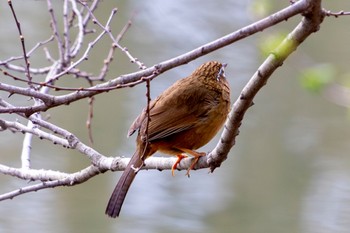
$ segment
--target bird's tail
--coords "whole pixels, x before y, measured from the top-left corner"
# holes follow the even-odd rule
[[[138,148],[132,157],[129,163],[124,171],[115,188],[109,200],[105,213],[109,216],[114,218],[118,217],[125,198],[129,189],[129,188],[133,181],[138,171],[143,165],[143,161],[141,158],[141,153],[144,153],[143,152],[139,146]]]

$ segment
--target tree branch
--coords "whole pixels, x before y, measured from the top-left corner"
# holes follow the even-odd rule
[[[223,161],[226,160],[228,153],[235,143],[235,139],[239,132],[239,128],[245,114],[249,107],[253,105],[253,99],[256,95],[266,83],[276,69],[281,66],[290,54],[294,52],[297,48],[306,38],[319,29],[319,26],[323,20],[324,14],[321,7],[320,0],[308,0],[303,2],[310,7],[306,11],[302,20],[297,26],[282,42],[267,58],[249,81],[242,91],[237,101],[235,102],[226,122],[221,138],[214,150],[208,155],[207,162],[210,166],[211,171],[213,172],[215,168],[220,166]]]
[[[69,104],[78,100],[96,95],[103,92],[99,89],[122,86],[129,83],[138,81],[145,77],[155,74],[157,76],[162,73],[173,68],[187,63],[197,58],[219,49],[263,30],[287,19],[306,10],[308,6],[307,1],[302,0],[274,14],[259,21],[227,35],[182,55],[157,64],[149,68],[133,73],[122,75],[114,79],[104,83],[93,86],[95,87],[88,88],[88,91],[76,91],[65,95],[57,96],[52,96],[52,102],[48,104],[44,103],[36,106],[10,108],[8,109],[0,109],[0,113],[9,113],[20,112],[24,113],[28,116],[35,112],[44,111],[59,105]],[[32,96],[33,94],[28,92],[27,93],[18,88],[11,90],[11,93],[15,93],[23,95]],[[8,87],[0,85],[0,90],[7,91]]]
[[[49,109],[108,91],[112,88],[120,88],[141,83],[147,81],[148,86],[151,79],[168,70],[181,65],[254,34],[283,21],[297,14],[303,14],[303,19],[276,49],[271,53],[249,81],[242,91],[238,99],[234,104],[225,124],[224,130],[218,143],[211,153],[201,158],[195,168],[210,168],[212,172],[226,159],[229,151],[235,143],[235,139],[239,132],[239,128],[246,112],[253,103],[254,98],[274,72],[297,48],[308,36],[317,31],[325,15],[321,7],[321,0],[301,0],[270,16],[243,28],[174,58],[159,63],[149,68],[136,72],[119,76],[109,81],[89,88],[76,90],[68,94],[57,96],[48,93],[50,86],[34,84],[41,88],[41,92],[0,82],[0,89],[9,93],[32,97],[38,100],[31,106],[14,106],[0,98],[0,113],[13,113],[32,123],[26,126],[17,121],[0,119],[0,130],[10,130],[14,132],[24,132],[38,137],[70,149],[76,150],[90,159],[91,165],[77,172],[70,174],[56,171],[31,169],[28,165],[25,169],[13,168],[0,164],[0,173],[13,176],[21,179],[42,182],[0,195],[0,200],[9,199],[22,194],[51,187],[64,186],[70,186],[82,183],[99,174],[109,170],[118,171],[124,170],[130,158],[107,158],[92,148],[86,145],[68,130],[48,122],[35,114]],[[119,44],[123,31],[115,39],[109,29],[109,25],[115,12],[113,10],[105,26],[98,22],[93,13],[98,1],[94,1],[90,8],[80,2],[88,12],[85,17],[81,16],[78,20],[83,26],[78,29],[80,33],[73,44],[69,45],[68,30],[72,24],[67,18],[68,2],[72,5],[74,14],[79,14],[75,2],[67,0],[65,8],[65,34],[62,39],[58,32],[56,17],[53,11],[50,0],[48,0],[48,6],[51,17],[53,34],[58,47],[59,55],[59,60],[50,67],[51,73],[47,75],[46,84],[57,79],[54,78],[69,72],[74,73],[73,69],[88,56],[94,44],[96,44],[104,34],[108,34],[113,42],[117,41],[118,48],[123,48]],[[64,69],[62,63],[70,59],[72,54],[76,53],[81,46],[82,35],[87,31],[86,27],[89,19],[93,19],[102,30],[95,40],[90,42],[81,59]],[[176,159],[167,157],[163,158],[151,157],[145,161],[145,166],[141,169],[156,169],[160,170],[171,169]],[[181,170],[188,169],[191,164],[191,158],[182,160],[177,168]],[[112,60],[112,49],[107,57]],[[137,59],[132,56],[126,55],[130,59]],[[147,89],[149,99],[149,85]],[[26,145],[31,146],[29,141]],[[9,77],[15,77],[8,74]]]

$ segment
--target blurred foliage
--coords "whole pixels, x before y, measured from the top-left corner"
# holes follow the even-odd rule
[[[336,68],[331,64],[319,64],[312,67],[306,69],[301,73],[300,78],[300,82],[303,88],[310,91],[311,92],[318,93],[323,90],[325,86],[329,84],[333,81],[336,74]]]
[[[341,80],[341,84],[345,87],[350,88],[350,72],[346,72],[342,74],[341,74],[339,78]]]
[[[250,9],[251,14],[257,17],[262,18],[260,17],[265,17],[272,12],[273,8],[273,6],[271,0],[261,0],[257,1],[257,0],[251,4]]]
[[[258,44],[262,57],[266,58],[267,56],[275,50],[286,37],[287,35],[287,33],[273,33],[271,34],[266,35],[268,36],[263,37],[260,43]]]

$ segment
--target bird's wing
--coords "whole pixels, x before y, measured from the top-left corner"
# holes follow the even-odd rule
[[[150,111],[150,119],[148,129],[148,136],[150,141],[159,139],[193,128],[205,118],[212,109],[213,105],[211,104],[217,104],[214,96],[208,94],[208,90],[203,87],[196,87],[195,94],[191,93],[195,90],[190,88],[186,90],[180,91],[174,99],[176,101],[168,101],[161,99],[154,104]]]
[[[148,139],[149,141],[160,139],[192,128],[206,116],[212,108],[212,104],[216,103],[216,97],[208,94],[208,89],[203,86],[198,86],[194,89],[192,84],[181,84],[187,80],[180,80],[179,82],[168,89],[160,96],[150,103],[150,120],[148,123]],[[144,136],[146,135],[147,116],[145,108],[139,116],[135,120],[131,126],[128,133],[129,136],[138,129],[140,129],[140,134]],[[172,94],[172,98],[168,97]],[[180,85],[183,88],[178,88]]]
[[[178,108],[162,109],[157,108],[155,112],[151,112],[151,120],[148,127],[148,136],[150,141],[164,138],[171,135],[187,130],[195,126],[198,121],[198,117],[194,114],[188,111],[188,110],[185,106]]]
[[[128,137],[132,135],[136,130],[140,129],[141,126],[145,119],[147,114],[146,115],[147,108],[144,108],[140,115],[137,117],[131,125],[128,131],[127,137],[128,135]],[[151,101],[150,106],[150,111],[154,106],[156,102],[157,102],[159,98],[158,98],[155,100]]]

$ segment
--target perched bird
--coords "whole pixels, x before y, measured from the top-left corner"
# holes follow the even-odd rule
[[[182,159],[186,157],[186,154],[193,156],[194,159],[186,174],[189,175],[190,170],[194,168],[200,157],[207,153],[194,151],[206,144],[213,138],[223,125],[230,109],[230,90],[229,85],[225,77],[224,69],[227,64],[222,64],[216,61],[211,61],[203,64],[194,71],[191,75],[176,82],[149,104],[149,116],[147,116],[147,106],[132,124],[128,132],[128,136],[132,135],[137,129],[138,131],[136,142],[137,145],[136,150],[118,182],[111,196],[105,212],[109,216],[114,218],[118,216],[129,188],[139,169],[144,165],[144,161],[157,151],[172,155],[179,156],[172,168],[172,175]]]

